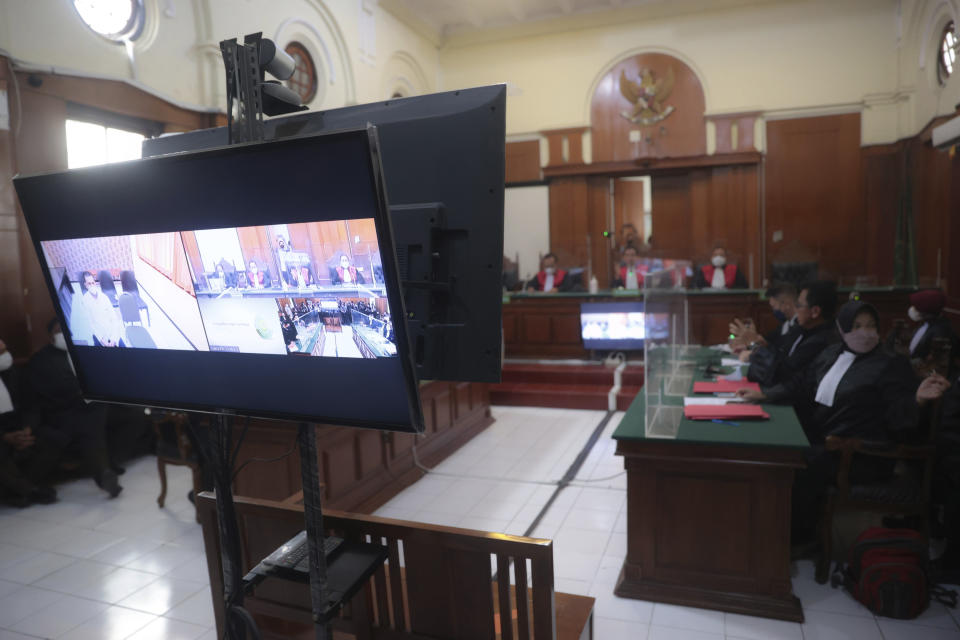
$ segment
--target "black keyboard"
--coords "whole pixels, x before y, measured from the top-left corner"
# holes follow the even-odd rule
[[[302,531],[289,540],[263,560],[263,564],[273,567],[282,571],[292,571],[298,573],[309,573],[308,543],[306,531]],[[343,543],[342,538],[330,536],[324,538],[324,555],[329,561]]]

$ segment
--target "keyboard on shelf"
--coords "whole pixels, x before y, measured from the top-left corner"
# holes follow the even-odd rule
[[[309,573],[308,543],[306,531],[302,531],[289,540],[263,560],[263,564],[282,571],[290,571],[298,573]],[[324,554],[328,562],[343,543],[343,538],[330,536],[324,538]]]

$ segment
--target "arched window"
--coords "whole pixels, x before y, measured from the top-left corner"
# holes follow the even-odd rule
[[[74,7],[85,24],[96,33],[108,39],[119,42],[136,40],[142,33],[145,20],[145,12],[142,0],[73,0]]]
[[[938,52],[938,77],[941,84],[945,85],[948,79],[952,73],[956,64],[958,42],[954,23],[950,22],[945,27],[940,40],[940,46]]]
[[[295,41],[286,46],[285,50],[294,60],[296,64],[294,73],[286,82],[287,86],[301,97],[301,104],[309,104],[317,94],[317,72],[312,58],[304,45]]]

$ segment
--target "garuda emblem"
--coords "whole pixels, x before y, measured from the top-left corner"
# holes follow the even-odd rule
[[[654,124],[668,117],[674,110],[674,106],[664,104],[672,91],[675,83],[674,69],[668,68],[666,73],[660,80],[655,79],[653,71],[648,68],[641,71],[637,78],[639,82],[628,78],[622,69],[619,81],[620,92],[633,106],[632,110],[620,112],[622,116],[633,123],[643,126]]]

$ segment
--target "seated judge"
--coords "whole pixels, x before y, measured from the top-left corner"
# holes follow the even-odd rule
[[[620,267],[618,277],[614,279],[612,284],[614,288],[621,288],[632,290],[642,289],[645,275],[649,269],[648,265],[638,264],[639,257],[637,248],[629,244],[622,252],[622,266]]]
[[[17,507],[22,508],[34,503],[48,504],[57,501],[56,491],[47,483],[60,458],[60,450],[47,440],[43,431],[39,430],[26,409],[19,374],[13,363],[13,357],[4,342],[0,339],[0,498]]]
[[[97,485],[111,497],[116,497],[122,489],[118,482],[117,474],[109,465],[106,436],[107,407],[103,404],[86,402],[70,361],[65,340],[58,320],[54,318],[48,325],[50,343],[35,353],[27,365],[27,385],[30,391],[32,400],[31,406],[36,413],[38,422],[44,428],[43,435],[61,450],[73,450],[79,455],[83,471],[95,480]]]
[[[714,289],[744,289],[748,287],[746,279],[735,263],[729,263],[726,249],[723,244],[716,244],[713,250],[710,263],[702,266],[696,272],[694,286],[699,289],[709,288]]]
[[[89,321],[93,337],[93,342],[95,346],[112,347],[125,346],[121,338],[123,329],[118,309],[114,307],[107,295],[102,292],[101,287],[92,273],[85,270],[82,275],[84,292],[81,299]]]
[[[365,280],[362,274],[351,264],[350,260],[346,254],[341,254],[339,265],[332,271],[332,283],[336,285],[351,286],[357,284],[365,284]]]
[[[260,269],[256,261],[250,259],[247,275],[246,273],[248,286],[257,289],[261,289],[269,287],[271,283],[269,276]]]
[[[751,345],[750,367],[747,374],[749,380],[765,385],[774,385],[786,382],[809,366],[826,347],[838,340],[833,320],[837,299],[835,282],[827,281],[816,281],[803,285],[794,307],[796,318],[796,325],[777,340],[774,346]]]
[[[805,406],[806,410],[797,412],[812,448],[806,454],[807,468],[797,472],[794,488],[793,517],[795,544],[812,535],[819,508],[838,469],[838,456],[825,450],[824,443],[828,435],[862,438],[873,441],[898,440],[918,429],[921,407],[935,397],[938,384],[925,381],[919,387],[907,360],[890,354],[880,347],[878,330],[879,314],[873,306],[860,300],[843,305],[835,323],[842,340],[822,350],[813,363],[788,381],[771,386],[762,386],[760,392],[742,388],[737,394],[742,398],[758,402],[791,403]],[[894,459],[855,456],[850,469],[851,482],[859,484],[884,481],[892,475]]]
[[[948,319],[942,313],[946,303],[946,295],[941,290],[926,290],[915,292],[908,297],[911,305],[908,311],[908,316],[916,325],[909,344],[909,357],[915,366],[921,366],[927,363],[932,354],[931,349],[935,338],[945,338],[951,341],[952,347],[951,359],[957,355],[957,338]]]
[[[527,282],[526,289],[529,293],[538,291],[548,293],[553,293],[572,290],[573,286],[573,279],[569,277],[566,271],[557,267],[557,256],[552,252],[545,255],[541,260],[541,269],[532,279]]]

